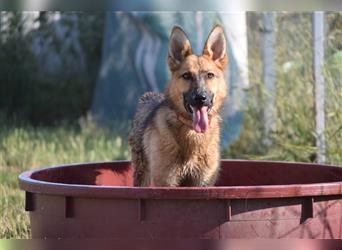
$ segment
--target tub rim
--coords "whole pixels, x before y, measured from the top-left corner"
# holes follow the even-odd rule
[[[85,165],[96,165],[111,164],[117,162],[129,164],[129,160],[119,160],[115,161],[84,162],[80,163],[65,164],[45,167],[34,170],[29,170],[24,172],[19,175],[19,187],[27,192],[50,195],[85,198],[98,198],[137,199],[242,199],[265,198],[305,197],[335,195],[342,196],[342,181],[314,183],[308,184],[263,185],[249,186],[226,186],[204,187],[141,187],[119,186],[103,186],[56,183],[32,179],[31,175],[36,172],[43,171],[49,169],[67,167],[75,167]],[[298,162],[276,161],[235,160],[222,159],[221,162],[244,163],[264,163],[268,164],[273,163],[286,164],[313,165],[341,169],[341,167],[336,165],[319,164]]]

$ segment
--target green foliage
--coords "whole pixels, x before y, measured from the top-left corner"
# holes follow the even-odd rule
[[[281,160],[311,162],[316,161],[315,132],[314,85],[312,74],[311,20],[311,14],[295,13],[279,13],[277,19],[278,23],[276,33],[277,40],[276,45],[276,93],[266,93],[262,80],[262,71],[259,45],[261,41],[259,27],[254,24],[261,21],[260,14],[252,13],[249,18],[251,30],[249,30],[249,58],[251,67],[250,72],[251,88],[246,92],[247,100],[242,133],[239,139],[232,145],[224,151],[224,157],[255,159]],[[326,95],[326,129],[325,133],[326,139],[326,154],[328,163],[342,164],[342,83],[341,78],[342,70],[341,49],[342,39],[340,26],[342,22],[341,14],[335,13],[329,13],[326,18],[330,28],[328,32],[328,44],[325,67]],[[265,95],[276,95],[276,110],[277,120],[276,129],[272,135],[273,145],[269,147],[263,145],[263,133],[264,129],[263,114],[263,103]]]
[[[1,67],[0,76],[0,111],[10,117],[28,121],[34,124],[52,124],[61,120],[76,120],[80,117],[85,115],[90,107],[100,63],[102,42],[104,14],[78,14],[79,39],[86,58],[86,70],[67,74],[61,71],[58,75],[42,72],[41,65],[37,60],[31,49],[33,39],[38,35],[44,37],[44,40],[51,38],[51,46],[62,56],[70,51],[62,51],[60,43],[51,30],[51,23],[47,23],[46,17],[47,13],[41,13],[36,22],[40,22],[40,27],[27,33],[22,32],[23,28],[22,13],[11,13],[8,20],[9,28],[2,30],[0,44],[0,63]],[[69,14],[65,14],[66,16],[61,22],[66,26],[70,25],[67,18]],[[64,65],[65,71],[69,70],[67,65]]]

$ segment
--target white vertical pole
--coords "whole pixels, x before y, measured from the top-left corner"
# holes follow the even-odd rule
[[[264,12],[263,15],[263,23],[262,46],[263,75],[263,81],[265,89],[266,96],[263,113],[264,121],[264,141],[263,141],[266,146],[271,146],[272,142],[270,135],[276,128],[276,104],[275,100],[276,96],[275,78],[276,76],[274,66],[274,58],[275,50],[274,52],[275,38],[275,34],[276,16],[275,12]]]
[[[325,103],[325,86],[324,79],[322,71],[324,60],[324,12],[320,11],[315,11],[312,15],[312,29],[313,51],[313,73],[315,84],[315,102],[316,124],[316,135],[317,157],[317,163],[324,163],[326,159],[325,158],[325,138],[324,134],[325,126],[325,113],[324,109]]]
[[[195,14],[196,33],[197,35],[197,49],[196,53],[201,53],[201,50],[203,46],[203,41],[202,19],[202,12],[198,11],[196,11]]]

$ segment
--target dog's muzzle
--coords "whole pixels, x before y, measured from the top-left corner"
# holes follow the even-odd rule
[[[204,89],[195,89],[184,94],[184,106],[187,111],[192,118],[192,122],[193,128],[196,132],[200,133],[204,133],[208,129],[209,125],[209,120],[208,115],[213,105],[213,99],[214,95]]]
[[[199,90],[195,91],[194,91],[192,95],[192,106],[212,106],[212,95],[211,95],[205,90]]]

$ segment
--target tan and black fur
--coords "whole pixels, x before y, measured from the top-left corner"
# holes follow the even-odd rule
[[[220,152],[219,148],[220,122],[219,112],[226,97],[227,90],[223,71],[227,61],[226,48],[226,41],[221,26],[216,26],[209,35],[201,56],[193,55],[190,43],[182,29],[178,27],[174,27],[171,33],[169,46],[168,63],[171,74],[171,78],[164,93],[146,93],[140,98],[129,139],[132,155],[132,162],[135,168],[134,181],[134,186],[203,186],[214,185],[219,172],[219,164]]]

